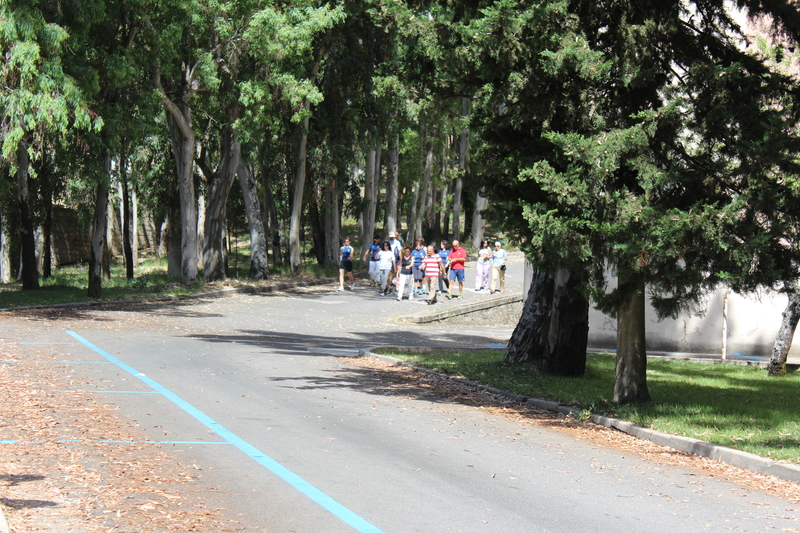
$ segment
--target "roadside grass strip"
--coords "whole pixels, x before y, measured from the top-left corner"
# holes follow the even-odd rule
[[[446,351],[406,352],[396,349],[375,349],[375,353],[392,356],[410,363],[531,398],[538,398],[578,408],[588,417],[590,413],[625,420],[646,428],[709,442],[776,460],[800,463],[800,372],[792,372],[781,378],[769,378],[764,369],[745,366],[648,358],[647,385],[653,401],[646,404],[620,405],[612,401],[615,375],[615,358],[609,354],[588,354],[585,376],[571,378],[545,375],[539,372],[536,363],[505,364],[502,351]]]
[[[68,334],[90,349],[138,379],[165,397],[223,439],[224,443],[231,444],[279,477],[303,494],[357,531],[364,533],[384,533],[380,529],[348,509],[308,482],[233,433],[204,413],[155,381],[85,339],[75,332],[67,330]]]

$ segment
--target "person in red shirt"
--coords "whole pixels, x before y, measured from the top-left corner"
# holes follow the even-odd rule
[[[452,244],[452,249],[448,258],[448,264],[450,268],[450,272],[449,276],[450,282],[449,293],[447,296],[448,299],[453,298],[453,289],[457,280],[459,288],[458,298],[463,298],[463,285],[465,278],[465,264],[467,257],[467,253],[465,249],[461,247],[459,241],[454,240]]]

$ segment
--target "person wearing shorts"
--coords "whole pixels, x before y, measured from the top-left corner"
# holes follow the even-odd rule
[[[411,252],[411,256],[413,260],[412,270],[415,289],[414,290],[414,294],[424,294],[423,289],[423,282],[424,275],[421,267],[426,256],[426,250],[423,237],[416,240],[416,247]]]
[[[426,255],[422,265],[422,270],[424,273],[429,295],[428,304],[435,303],[436,299],[436,294],[434,287],[436,281],[443,272],[444,270],[440,256],[434,252],[434,246],[428,246],[426,250]]]
[[[453,290],[456,282],[458,282],[459,290],[458,298],[463,298],[463,285],[465,278],[465,265],[467,257],[466,250],[460,244],[458,240],[452,241],[452,248],[448,260],[450,270],[449,277],[450,283],[448,299],[453,298]]]
[[[380,282],[380,274],[379,261],[377,255],[381,250],[381,244],[379,235],[374,235],[373,242],[365,251],[362,260],[364,263],[369,257],[369,276],[374,286],[378,286]]]
[[[340,252],[340,263],[339,267],[340,279],[340,285],[338,289],[340,291],[344,291],[344,282],[345,272],[347,272],[349,278],[351,291],[355,289],[353,273],[352,272],[352,261],[353,249],[350,245],[350,239],[346,237],[344,246],[341,247]]]

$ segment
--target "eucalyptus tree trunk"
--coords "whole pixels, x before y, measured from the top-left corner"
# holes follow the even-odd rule
[[[361,215],[362,224],[360,237],[362,253],[372,242],[372,238],[375,232],[375,216],[377,205],[377,177],[376,166],[377,150],[371,146],[366,155],[364,202]]]
[[[337,265],[339,258],[339,248],[341,227],[340,204],[340,196],[337,183],[335,177],[331,177],[327,183],[323,186],[323,206],[324,210],[323,219],[323,226],[325,234],[325,253],[326,263],[332,265]],[[356,241],[353,237],[351,240]]]
[[[9,227],[9,218],[7,214],[0,212],[0,284],[5,284],[10,283],[12,279],[11,272],[10,245],[11,243]]]
[[[623,404],[638,402],[646,402],[650,400],[646,377],[645,298],[645,283],[644,276],[639,274],[618,277],[618,289],[621,295],[621,301],[618,312],[616,368],[616,374],[613,401]]]
[[[469,171],[469,138],[466,126],[462,128],[459,140],[459,172],[457,176],[454,190],[453,209],[453,238],[456,240],[461,240],[461,198],[463,186],[463,177],[465,173]],[[462,118],[466,119],[469,112],[469,99],[462,97]]]
[[[166,115],[176,166],[179,190],[180,208],[179,216],[180,220],[181,237],[179,249],[181,260],[180,275],[183,285],[191,285],[196,281],[198,260],[197,235],[197,217],[193,170],[195,141],[191,118],[191,107],[186,103],[180,108],[170,102],[170,106],[164,105],[167,109]]]
[[[52,251],[52,236],[53,210],[52,195],[49,191],[45,198],[45,221],[42,229],[44,241],[43,245],[42,274],[43,279],[51,278],[53,262]]]
[[[388,152],[388,179],[386,187],[387,194],[386,199],[386,209],[384,223],[384,234],[388,235],[393,232],[398,230],[397,207],[398,203],[399,173],[399,138],[395,137]]]
[[[265,234],[261,216],[261,209],[258,198],[257,189],[257,183],[247,165],[240,161],[237,171],[242,192],[248,220],[251,254],[249,275],[252,280],[267,279],[269,275],[267,248]]]
[[[134,257],[133,246],[131,231],[132,224],[131,217],[130,202],[125,149],[124,144],[119,163],[119,173],[122,211],[122,227],[123,249],[126,271],[126,276],[128,280],[134,279]]]
[[[300,245],[301,219],[303,208],[303,196],[306,177],[308,132],[310,120],[309,114],[311,106],[310,100],[306,99],[304,105],[306,115],[303,121],[298,153],[298,166],[293,191],[293,198],[290,219],[289,241],[290,263],[293,273],[299,273],[302,269],[302,261]],[[321,61],[321,49],[317,55],[317,59],[311,70],[310,83],[314,86]]]
[[[93,229],[88,274],[89,278],[88,289],[88,296],[92,298],[100,298],[102,294],[103,270],[102,266],[107,232],[108,209],[107,208],[109,193],[108,181],[110,177],[110,157],[106,156],[104,160],[104,175],[98,177],[93,223]]]
[[[481,213],[488,205],[488,199],[482,196],[483,188],[480,188],[476,196],[473,217],[471,226],[472,230],[472,246],[477,249],[480,248],[481,241],[484,240],[485,226],[485,222]]]
[[[21,260],[21,280],[23,289],[38,289],[39,285],[34,228],[34,221],[29,194],[28,178],[29,174],[29,161],[27,140],[23,137],[19,142],[17,149],[17,197],[20,214]]]
[[[420,190],[421,186],[421,180],[418,178],[412,182],[413,194],[412,193],[411,209],[407,221],[407,225],[406,242],[413,244],[418,236],[419,238],[417,221],[419,216],[419,207],[421,192]]]
[[[266,169],[262,167],[261,172],[261,180],[264,191],[264,201],[266,213],[267,225],[267,231],[271,244],[273,255],[273,259],[275,266],[279,267],[283,265],[283,260],[281,246],[280,231],[275,200],[269,179],[269,175]]]
[[[543,271],[536,269],[533,275],[521,316],[507,345],[504,361],[508,363],[520,363],[534,361],[541,361],[548,350],[548,341],[550,326],[550,314],[553,301],[553,292],[554,282],[553,278]]]
[[[139,242],[140,238],[140,220],[138,206],[138,190],[135,181],[130,188],[131,194],[131,205],[132,209],[131,213],[132,217],[132,255],[134,267],[138,265],[138,252],[140,244]]]
[[[206,165],[201,165],[208,181],[208,193],[206,206],[204,232],[205,238],[203,253],[204,275],[205,282],[226,279],[227,250],[225,245],[226,229],[226,206],[228,197],[240,163],[241,147],[236,133],[231,126],[227,125],[222,128],[221,149],[221,159],[215,170],[211,171]]]
[[[797,281],[793,281],[788,288],[787,294],[788,298],[787,306],[782,315],[782,322],[773,345],[770,362],[768,368],[768,375],[774,377],[786,376],[786,362],[796,328],[800,319],[800,292]]]
[[[414,229],[415,239],[423,236],[423,222],[427,209],[427,203],[429,196],[429,192],[431,185],[431,178],[434,160],[432,143],[429,141],[425,147],[425,161],[423,167],[423,177],[421,186],[418,186],[415,196],[415,203],[416,211],[414,219]]]
[[[182,271],[182,259],[181,246],[182,238],[181,219],[180,208],[172,204],[168,218],[167,231],[167,241],[168,275],[180,278]]]
[[[589,301],[581,292],[580,279],[567,269],[559,269],[553,281],[552,305],[550,311],[547,346],[542,362],[542,372],[564,376],[580,376],[585,373],[587,342],[588,344],[588,319]]]

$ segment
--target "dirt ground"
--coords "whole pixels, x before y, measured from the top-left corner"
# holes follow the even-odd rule
[[[69,365],[39,365],[26,347],[26,361],[14,354],[13,345],[0,346],[0,426],[0,503],[13,533],[171,532],[176,531],[213,532],[243,531],[235,519],[220,504],[220,493],[202,483],[203,465],[183,464],[164,447],[152,444],[117,444],[97,442],[103,440],[130,442],[142,439],[137,428],[117,415],[113,406],[98,403],[92,395],[78,391],[90,388],[72,376]],[[800,505],[800,485],[635,439],[618,431],[525,407],[513,401],[437,375],[370,359],[353,359],[350,364],[367,369],[392,387],[423,386],[438,394],[526,424],[540,424],[595,444],[617,448],[649,460],[655,469],[664,464],[678,465],[696,470],[699,488],[705,475],[732,481],[743,495],[750,491],[762,491]]]

